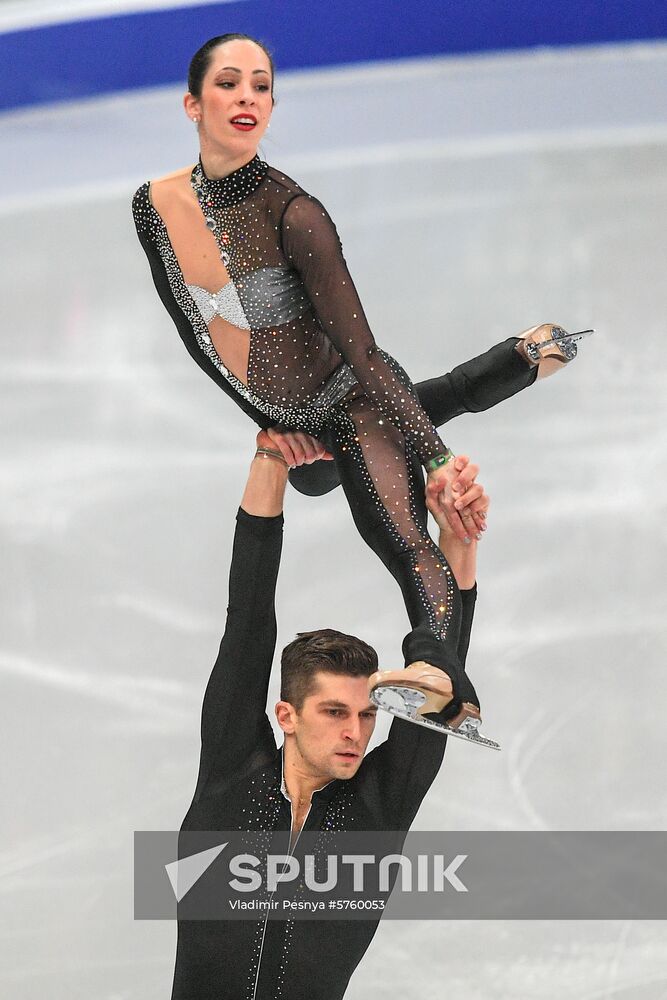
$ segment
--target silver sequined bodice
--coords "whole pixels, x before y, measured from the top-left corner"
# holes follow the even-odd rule
[[[198,285],[187,285],[188,290],[207,325],[209,325],[215,316],[219,316],[235,326],[247,330],[251,329],[234,284],[231,281],[217,292],[212,293]]]
[[[309,307],[310,303],[302,283],[295,271],[286,266],[259,268],[238,279],[235,283],[231,281],[217,292],[212,293],[196,285],[186,286],[208,326],[216,314],[240,328],[248,330],[265,328],[288,323],[301,317]]]

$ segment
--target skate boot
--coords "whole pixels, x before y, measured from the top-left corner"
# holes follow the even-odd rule
[[[454,717],[443,722],[427,716],[441,713],[454,699],[452,683],[448,675],[443,670],[420,660],[401,670],[376,672],[369,679],[369,699],[380,708],[398,717],[433,730],[442,734],[463,739],[481,746],[499,750],[500,744],[480,734],[481,717],[479,709],[470,702],[463,702],[459,711]]]
[[[559,326],[551,324],[545,324],[532,328],[522,334],[517,349],[531,364],[539,366],[537,379],[547,377],[559,370],[577,356],[577,342],[593,333],[593,330],[585,330],[570,334]]]

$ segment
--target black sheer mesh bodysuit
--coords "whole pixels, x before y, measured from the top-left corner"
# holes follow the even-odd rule
[[[465,677],[461,680],[455,652],[447,639],[451,624],[458,633],[460,597],[446,561],[428,534],[422,465],[446,450],[401,367],[376,345],[345,262],[336,228],[321,203],[302,190],[294,181],[257,158],[221,180],[208,180],[200,165],[138,190],[132,203],[137,230],[151,265],[156,287],[193,359],[261,426],[281,425],[327,439],[333,448],[340,477],[360,534],[389,568],[402,588],[415,639],[406,649],[406,659],[423,659],[446,668],[465,700],[477,700]]]

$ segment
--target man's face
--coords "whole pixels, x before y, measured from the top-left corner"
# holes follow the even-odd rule
[[[293,734],[297,753],[296,766],[311,777],[320,777],[325,781],[351,778],[358,770],[375,726],[377,710],[368,698],[368,678],[342,676],[318,670],[315,675],[315,689],[305,700],[299,713],[292,706],[283,728],[287,734]]]

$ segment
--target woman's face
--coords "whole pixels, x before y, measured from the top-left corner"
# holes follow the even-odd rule
[[[199,118],[199,131],[201,144],[219,149],[235,156],[253,155],[268,125],[273,107],[271,70],[268,57],[261,48],[251,41],[237,39],[222,44],[212,51],[209,66],[202,84],[201,96],[198,100],[190,94],[186,95],[185,102],[186,111],[191,118]]]

